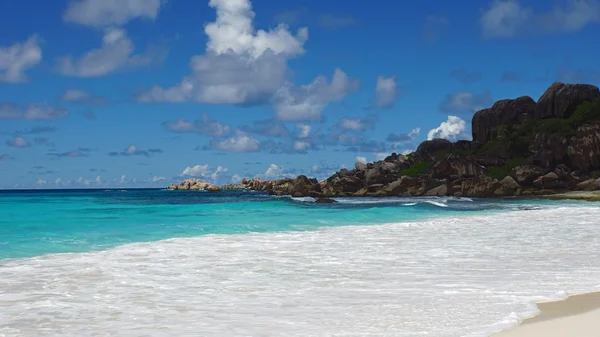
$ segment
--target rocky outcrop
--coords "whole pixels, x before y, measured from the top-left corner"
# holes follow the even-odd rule
[[[422,142],[418,147],[416,151],[412,154],[412,158],[414,162],[429,162],[438,159],[439,155],[445,153],[452,151],[453,147],[453,143],[445,139],[435,139]]]
[[[514,168],[512,171],[513,176],[519,184],[527,185],[531,185],[535,179],[548,173],[548,169],[532,165],[525,165]]]
[[[483,144],[491,139],[496,137],[500,126],[515,124],[533,115],[536,103],[530,96],[523,96],[516,99],[506,99],[498,101],[490,108],[481,110],[475,113],[472,120],[472,131],[473,141]]]
[[[555,82],[546,90],[538,100],[533,113],[533,118],[538,119],[553,118],[551,117],[565,118],[570,117],[579,105],[587,101],[593,101],[600,98],[600,92],[597,86],[585,84],[567,84],[559,82]]]
[[[594,179],[600,176],[600,92],[596,86],[556,83],[551,85],[536,103],[531,97],[526,96],[498,101],[492,107],[475,112],[472,123],[473,141],[464,140],[452,142],[440,138],[422,142],[414,152],[407,156],[394,153],[382,160],[374,163],[355,163],[354,169],[342,169],[321,182],[304,176],[274,180],[244,179],[238,184],[223,186],[227,189],[241,188],[268,192],[275,195],[310,196],[329,203],[327,198],[337,196],[454,196],[489,197],[551,193],[555,190],[600,190],[600,180]],[[170,187],[174,189],[198,189],[217,190],[217,187],[201,181],[189,180]]]
[[[600,125],[587,125],[578,128],[575,136],[571,138],[567,148],[567,153],[569,161],[570,167],[576,170],[581,170],[585,172],[590,172],[600,170]]]
[[[461,178],[471,177],[481,175],[485,173],[485,167],[479,164],[475,161],[453,157],[450,157],[434,164],[430,170],[430,177],[434,179],[441,179],[448,178],[453,180]]]
[[[182,181],[178,184],[173,184],[166,189],[173,190],[193,190],[197,191],[200,190],[205,191],[216,192],[221,191],[221,188],[213,184],[207,182],[200,179],[190,179]]]
[[[505,193],[497,191],[503,186],[498,180],[487,176],[479,176],[463,180],[462,183],[460,195],[463,196],[482,197],[486,197],[499,196]]]

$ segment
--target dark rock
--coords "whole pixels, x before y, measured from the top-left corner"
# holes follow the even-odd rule
[[[453,145],[453,143],[445,139],[435,139],[431,140],[428,140],[421,143],[416,150],[413,155],[415,162],[425,162],[434,161],[439,153],[444,152],[451,152]]]
[[[398,178],[400,170],[398,168],[395,163],[383,161],[374,167],[370,169],[366,172],[366,185],[382,184],[384,185],[390,183],[394,181]]]
[[[549,170],[547,169],[532,165],[525,165],[514,168],[512,171],[513,176],[519,184],[529,185],[537,178],[549,172]]]
[[[571,168],[575,170],[580,170],[588,173],[596,170],[600,170],[600,125],[594,125],[592,126],[583,126],[578,128],[576,132],[576,136],[572,138],[567,149],[567,153]]]
[[[364,163],[360,162],[356,162],[355,165],[356,170],[359,171],[363,171],[367,170],[367,165]]]
[[[503,194],[504,195],[515,195],[520,187],[520,185],[515,181],[513,177],[509,176],[507,176],[501,181],[500,182]]]
[[[556,117],[561,118],[569,118],[579,105],[587,101],[592,101],[600,97],[600,92],[597,86],[585,84],[566,84],[559,82],[555,82],[550,86],[538,100],[533,113],[533,118],[540,119]]]
[[[430,190],[425,193],[426,196],[445,196],[449,195],[449,189],[447,184],[443,184],[439,186]]]
[[[320,204],[326,204],[337,203],[337,201],[332,199],[323,197],[320,197],[315,200],[315,203]]]
[[[457,159],[459,160],[446,160],[440,161],[434,164],[430,169],[430,177],[436,179],[440,179],[449,177],[454,179],[464,177],[471,177],[483,174],[485,173],[485,168],[472,161]]]
[[[515,99],[506,99],[498,101],[490,108],[481,110],[475,113],[472,120],[472,131],[473,141],[483,144],[492,139],[497,137],[499,127],[502,125],[509,125],[519,123],[522,115],[529,114],[533,114],[536,103],[530,96],[523,96]]]
[[[499,195],[495,192],[502,187],[501,183],[496,179],[483,175],[463,180],[461,188],[461,195],[471,197],[489,197]]]
[[[534,165],[545,168],[553,169],[558,165],[568,163],[570,162],[568,155],[568,148],[569,140],[567,137],[557,134],[552,134],[538,133],[535,137],[530,146],[530,151],[532,154],[526,159],[526,163],[530,165]]]

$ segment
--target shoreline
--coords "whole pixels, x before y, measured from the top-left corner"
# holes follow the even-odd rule
[[[519,322],[516,326],[492,335],[491,337],[535,337],[539,336],[550,337],[565,337],[569,336],[586,337],[596,337],[600,328],[600,291],[570,295],[565,298],[560,300],[536,303],[539,312],[531,317],[528,317]]]

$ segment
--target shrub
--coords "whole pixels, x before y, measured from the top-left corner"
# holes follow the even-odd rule
[[[500,180],[507,176],[511,175],[513,168],[523,165],[524,161],[524,157],[517,157],[509,160],[505,165],[501,166],[491,166],[487,168],[486,175],[493,178]]]
[[[431,162],[421,162],[413,165],[410,168],[400,171],[400,175],[405,176],[415,177],[415,176],[426,173],[428,171],[432,164]]]
[[[546,119],[540,120],[534,125],[533,130],[534,133],[539,133],[558,134],[564,136],[569,136],[574,135],[574,127],[571,125],[571,121],[567,119],[557,118]]]
[[[592,102],[587,102],[580,104],[573,114],[569,119],[572,125],[576,127],[588,123],[594,122],[600,120],[600,100],[596,100]]]

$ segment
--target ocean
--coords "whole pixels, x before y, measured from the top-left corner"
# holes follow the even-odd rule
[[[512,326],[536,312],[535,302],[563,298],[569,294],[600,290],[600,207],[594,203],[579,202],[483,200],[463,198],[339,198],[337,204],[314,204],[311,198],[274,197],[261,192],[233,191],[218,193],[154,190],[94,190],[48,191],[0,191],[0,336],[387,336],[484,337]]]

